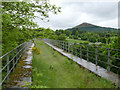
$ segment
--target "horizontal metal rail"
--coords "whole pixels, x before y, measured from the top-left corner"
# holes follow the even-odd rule
[[[66,41],[55,40],[49,39],[42,39],[45,41],[57,47],[62,49],[75,55],[81,57],[79,58],[87,59],[87,61],[90,61],[91,58],[96,61],[96,63],[95,61],[96,65],[100,65],[98,62],[108,65],[106,67],[109,73],[110,70],[111,72],[111,67],[115,67],[116,69],[120,69],[120,66],[115,65],[112,63],[111,62],[112,59],[120,61],[120,57],[116,57],[110,54],[113,54],[110,52],[115,51],[118,53],[119,52],[120,54],[120,49],[114,49],[108,48],[97,46],[88,45],[84,44],[86,45],[79,43],[81,44],[77,43],[70,43]],[[106,54],[101,53],[105,50],[106,52]],[[107,59],[107,61],[102,59],[102,57],[106,59]],[[91,54],[93,54],[92,58],[91,56],[90,58]],[[93,51],[90,50],[92,49]]]
[[[21,44],[15,48],[8,52],[2,56],[1,55],[0,60],[4,61],[2,60],[6,61],[6,62],[5,66],[2,67],[0,71],[0,75],[1,74],[4,72],[7,74],[3,76],[2,75],[2,79],[0,83],[0,86],[4,83],[7,78],[7,83],[9,80],[10,72],[11,74],[13,70],[14,72],[14,69],[17,64],[21,58],[24,54],[27,49],[31,46],[32,42],[32,40],[29,41],[31,42],[25,42]],[[12,66],[10,69],[10,64]],[[7,56],[7,60],[6,58]],[[11,63],[12,62],[14,63]]]

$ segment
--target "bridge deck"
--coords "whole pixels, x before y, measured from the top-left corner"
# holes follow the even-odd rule
[[[45,43],[59,52],[70,59],[74,59],[72,60],[78,63],[78,64],[86,68],[96,74],[102,77],[111,81],[115,83],[120,87],[120,76],[112,72],[109,72],[105,69],[99,66],[97,66],[94,64],[90,62],[88,62],[85,60],[71,54],[63,51],[63,50],[58,48],[54,46],[49,43],[45,42]]]
[[[28,49],[28,50],[22,58],[24,59],[21,59],[16,68],[13,74],[12,74],[8,83],[6,86],[8,88],[14,88],[27,87],[26,84],[26,83],[30,85],[31,85],[32,79],[31,81],[32,77],[31,79],[32,69],[32,57],[33,59],[32,51],[32,47],[34,47],[34,42]]]

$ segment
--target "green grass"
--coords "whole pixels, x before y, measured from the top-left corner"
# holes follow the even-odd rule
[[[36,47],[41,50],[41,54],[40,54],[33,52],[33,85],[30,87],[35,88],[109,88],[114,87],[111,82],[105,79],[101,78],[94,74],[89,72],[88,70],[81,67],[77,64],[71,60],[67,59],[69,58],[63,56],[59,53],[50,47],[40,40],[37,39],[36,42]]]
[[[89,41],[81,40],[69,39],[66,40],[70,43],[91,43]]]

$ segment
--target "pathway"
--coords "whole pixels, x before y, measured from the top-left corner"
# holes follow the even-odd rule
[[[23,88],[28,87],[25,85],[31,85],[31,81],[32,69],[32,57],[33,59],[32,50],[32,46],[33,48],[34,46],[34,42],[31,46],[31,47],[29,47],[27,51],[18,64],[13,74],[11,75],[9,83],[5,86],[8,88],[14,88],[25,87]]]
[[[94,73],[100,76],[113,82],[117,84],[115,85],[118,85],[120,88],[120,76],[112,72],[109,72],[105,69],[99,66],[97,66],[94,64],[90,62],[88,62],[85,60],[71,54],[63,51],[63,50],[56,47],[47,42],[44,41],[45,43],[59,52],[65,56],[71,59],[74,59],[72,60],[76,62],[80,65],[81,65]]]

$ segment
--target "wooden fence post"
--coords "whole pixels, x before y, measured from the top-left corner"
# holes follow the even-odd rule
[[[7,74],[9,74],[9,64],[8,65],[9,61],[9,52],[7,55],[7,65],[8,63],[7,68]],[[7,82],[9,82],[9,75],[7,77]]]
[[[108,72],[110,72],[110,48],[108,48]]]

